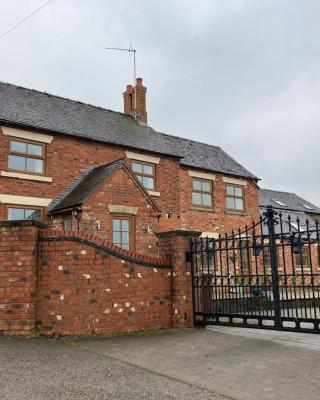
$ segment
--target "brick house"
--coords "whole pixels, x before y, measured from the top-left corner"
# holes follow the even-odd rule
[[[319,243],[312,243],[312,241],[317,242],[317,233],[319,229],[320,213],[320,208],[294,193],[285,192],[266,189],[259,189],[259,199],[260,213],[262,216],[268,206],[272,206],[278,214],[281,214],[282,223],[276,226],[276,233],[281,236],[281,231],[303,237],[308,236],[308,231],[312,232],[310,238],[307,243],[301,246],[301,251],[293,254],[281,245],[281,241],[279,238],[277,252],[278,266],[280,273],[295,271],[299,273],[303,270],[310,273],[312,268],[314,273],[318,274],[320,269],[320,250]],[[269,249],[264,249],[264,260],[268,270],[271,270]]]
[[[37,219],[57,229],[68,230],[89,231],[124,248],[154,255],[158,254],[156,233],[176,229],[201,231],[203,235],[212,237],[236,227],[243,226],[257,218],[259,214],[257,177],[249,172],[220,148],[202,143],[157,132],[147,125],[146,90],[139,77],[134,88],[129,84],[124,94],[124,113],[115,112],[75,101],[0,82],[0,220]],[[132,105],[136,99],[136,111]]]

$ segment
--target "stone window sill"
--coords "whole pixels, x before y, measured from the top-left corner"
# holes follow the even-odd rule
[[[190,206],[190,210],[204,211],[205,212],[215,213],[217,211],[214,208],[210,207],[193,206]]]
[[[49,177],[37,175],[34,175],[22,173],[6,171],[1,171],[0,174],[1,176],[6,177],[21,179],[26,180],[31,180],[35,181],[51,183],[53,178]]]
[[[237,215],[244,216],[248,216],[249,214],[243,211],[234,210],[230,210],[226,209],[225,212],[225,214]]]
[[[149,190],[148,193],[149,195],[157,197],[160,197],[160,192],[154,191]]]

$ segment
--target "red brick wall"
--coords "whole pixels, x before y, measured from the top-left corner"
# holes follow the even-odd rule
[[[81,217],[80,226],[80,230],[93,232],[97,235],[112,243],[112,216],[116,216],[116,214],[111,214],[108,209],[108,204],[135,207],[137,207],[137,214],[132,216],[133,226],[134,230],[133,234],[134,248],[138,253],[158,256],[157,238],[153,232],[157,232],[159,229],[158,217],[159,213],[145,196],[132,179],[128,175],[124,168],[121,168],[108,180],[101,186],[93,197],[86,203]],[[97,231],[97,221],[100,221],[100,229]]]
[[[40,230],[33,221],[1,222],[0,260],[0,333],[29,335],[37,328],[44,334],[79,334],[121,332],[164,328],[169,327],[184,327],[192,325],[192,309],[190,265],[185,263],[185,253],[188,249],[189,241],[185,236],[181,237],[176,233],[168,237],[163,234],[159,241],[159,252],[162,257],[152,257],[126,251],[88,233]]]
[[[126,261],[88,245],[69,241],[60,241],[54,242],[45,240],[40,243],[41,255],[39,265],[39,279],[37,297],[37,308],[36,319],[40,331],[46,334],[80,334],[134,331],[165,328],[170,326],[171,305],[169,268],[144,266],[134,262]]]
[[[156,191],[160,192],[160,197],[153,197],[162,211],[159,227],[161,231],[177,229],[194,229],[211,232],[217,230],[230,230],[251,222],[258,214],[258,190],[256,185],[250,181],[245,191],[246,207],[246,215],[233,215],[225,213],[225,195],[226,185],[222,180],[222,174],[215,173],[216,177],[214,184],[214,206],[215,212],[208,212],[191,210],[191,178],[188,174],[186,168],[179,166],[179,162],[174,158],[160,155],[160,163],[156,165]],[[125,156],[125,148],[118,146],[62,135],[55,135],[52,143],[47,146],[46,176],[52,177],[52,183],[38,182],[4,177],[0,177],[0,193],[21,196],[32,196],[50,198],[54,199],[70,186],[79,175],[90,166],[105,164]],[[9,137],[2,134],[0,129],[0,170],[7,170],[7,156]],[[5,205],[0,204],[0,220],[6,219]],[[166,215],[170,210],[173,216],[167,219]],[[127,160],[130,165],[131,160]]]
[[[251,226],[253,220],[259,221],[258,192],[258,187],[253,181],[247,181],[247,186],[244,186],[245,211],[233,214],[226,209],[226,189],[227,183],[223,182],[223,175],[218,173],[214,173],[215,179],[213,182],[213,211],[196,210],[192,205],[192,177],[188,175],[188,169],[180,167],[181,194],[180,198],[181,220],[181,228],[191,230],[200,230],[206,232],[215,232],[223,234],[225,232],[231,232],[232,229],[244,228],[245,225]]]
[[[4,177],[0,177],[0,193],[12,195],[50,198],[54,199],[67,189],[83,171],[92,166],[103,165],[125,156],[125,148],[119,146],[91,141],[73,137],[61,135],[55,135],[51,144],[47,145],[46,156],[46,168],[45,175],[52,178],[52,183],[41,182]],[[179,165],[177,160],[171,157],[161,156],[160,163],[156,165],[156,190],[161,193],[161,197],[153,197],[164,213],[171,209],[174,211],[175,215],[179,215],[179,191],[173,190],[168,190],[168,188],[176,188],[179,180]],[[2,134],[0,128],[0,170],[7,170],[7,162],[9,142],[9,137]],[[0,204],[0,220],[6,220],[6,208],[4,204]],[[45,215],[44,222],[50,222]],[[131,161],[127,160],[129,166]]]
[[[30,335],[34,329],[35,315],[36,278],[37,258],[37,242],[38,228],[34,226],[27,221],[24,226],[6,226],[4,222],[0,227],[0,333],[7,334],[11,334]]]

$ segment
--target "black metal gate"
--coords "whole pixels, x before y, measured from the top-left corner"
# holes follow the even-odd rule
[[[220,236],[216,239],[206,238],[192,239],[191,244],[194,320],[196,325],[214,324],[253,327],[257,328],[298,331],[320,333],[320,232],[318,222],[311,219],[301,222],[297,214],[293,216],[285,212],[279,214],[270,206],[259,221],[243,231],[239,230],[228,235]]]

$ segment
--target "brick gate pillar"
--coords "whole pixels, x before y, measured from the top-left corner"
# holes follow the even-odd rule
[[[38,229],[46,226],[34,221],[0,221],[0,333],[7,335],[29,335],[35,330],[35,307],[37,276],[37,257]]]
[[[172,269],[171,274],[172,302],[172,327],[180,328],[193,326],[193,310],[192,287],[191,263],[187,261],[186,254],[190,249],[190,238],[199,236],[202,233],[198,231],[174,230],[173,231],[161,232],[157,234],[159,241],[159,255],[167,257],[171,260]]]

